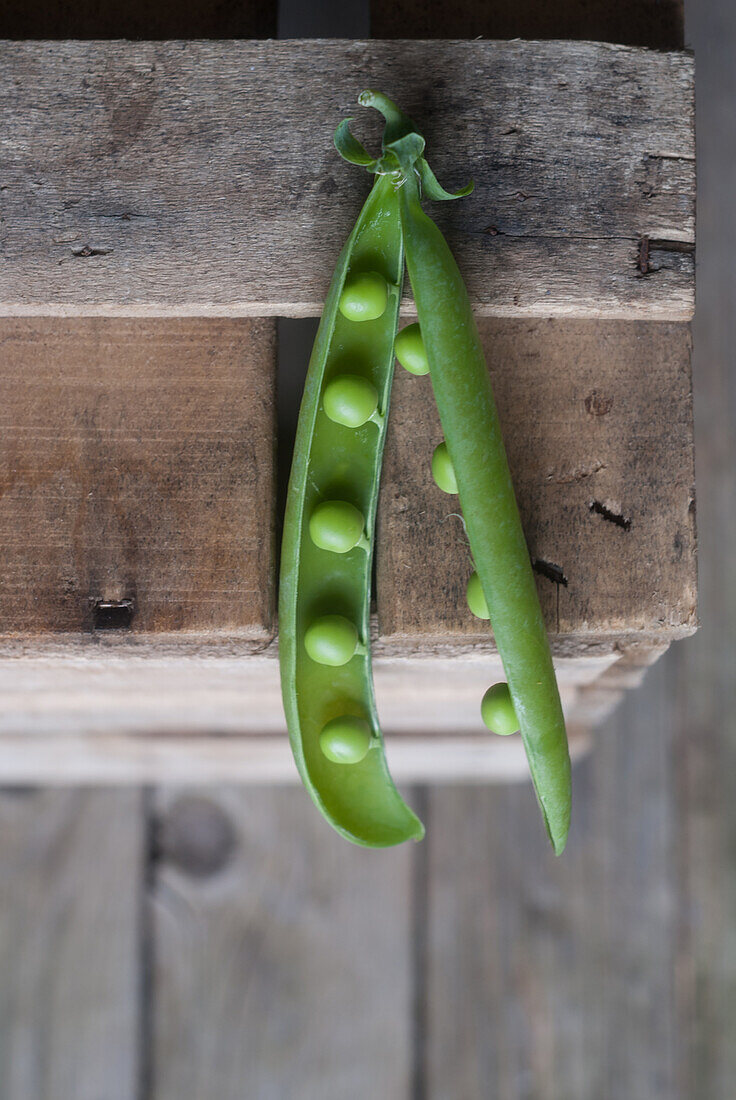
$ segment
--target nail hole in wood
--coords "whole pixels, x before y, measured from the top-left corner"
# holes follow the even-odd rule
[[[93,624],[94,630],[126,630],[131,628],[135,609],[133,599],[124,599],[117,601],[109,601],[98,599],[93,602]]]

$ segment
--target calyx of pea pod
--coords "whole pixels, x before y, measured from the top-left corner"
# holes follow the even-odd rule
[[[369,173],[394,175],[398,186],[413,178],[417,180],[424,195],[428,198],[436,200],[449,200],[465,197],[473,191],[474,185],[472,180],[463,188],[455,193],[448,192],[439,183],[424,156],[425,140],[413,122],[383,93],[367,89],[358,96],[359,105],[377,109],[385,118],[381,157],[373,158],[351,132],[349,124],[353,119],[344,119],[334,132],[334,144],[341,157],[349,163],[365,168]]]

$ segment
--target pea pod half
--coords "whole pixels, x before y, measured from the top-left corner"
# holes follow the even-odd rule
[[[403,801],[390,778],[374,701],[370,659],[369,618],[371,564],[380,467],[385,435],[404,262],[396,176],[400,168],[393,152],[384,163],[370,162],[344,126],[336,131],[335,144],[346,159],[373,164],[377,179],[337,263],[310,360],[298,424],[285,515],[279,591],[279,646],[282,694],[293,753],[305,786],[328,821],[347,839],[366,846],[385,846],[423,837],[423,825]],[[393,141],[402,136],[396,128],[389,131]]]

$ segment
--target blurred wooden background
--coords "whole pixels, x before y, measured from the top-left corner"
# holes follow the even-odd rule
[[[575,769],[575,822],[569,849],[560,861],[548,853],[530,787],[445,787],[408,792],[429,827],[423,845],[378,853],[354,849],[329,832],[300,788],[9,790],[0,797],[0,1092],[1,1100],[333,1100],[366,1095],[399,1100],[730,1100],[736,1075],[736,811],[731,789],[736,761],[736,575],[731,548],[736,542],[734,414],[736,118],[736,10],[724,0],[702,0],[688,7],[685,38],[697,54],[699,191],[697,312],[694,333],[701,629],[695,638],[676,644],[595,738],[595,751]],[[676,3],[642,4],[650,16],[676,28]],[[602,20],[618,7],[600,4]]]

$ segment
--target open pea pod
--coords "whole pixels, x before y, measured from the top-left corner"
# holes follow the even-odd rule
[[[385,762],[373,695],[368,628],[370,570],[378,484],[392,374],[404,253],[418,313],[420,333],[403,334],[413,373],[429,373],[445,437],[438,483],[449,492],[457,491],[479,583],[508,682],[485,694],[483,715],[496,714],[507,733],[519,725],[546,828],[556,854],[564,850],[570,822],[571,784],[567,739],[550,649],[514,493],[484,355],[463,280],[442,233],[422,209],[421,198],[454,199],[469,193],[472,184],[453,196],[440,186],[424,157],[424,139],[411,121],[383,94],[369,90],[358,97],[362,105],[376,107],[386,118],[381,157],[372,159],[343,122],[335,133],[335,144],[343,158],[379,176],[337,264],[311,359],[299,421],[285,518],[279,610],[282,689],[292,746],[299,770],[315,802],[337,830],[355,842],[377,847],[423,836],[423,828],[393,786]]]
[[[398,167],[392,157],[387,165],[371,159],[343,126],[336,132],[336,144],[347,159],[380,173],[336,265],[309,365],[297,429],[284,524],[279,591],[279,646],[282,694],[294,757],[304,783],[326,820],[347,839],[364,846],[385,846],[423,837],[423,826],[399,795],[388,772],[374,698],[370,658],[369,618],[371,566],[379,478],[394,360],[393,354],[404,265],[398,194],[390,173]]]

